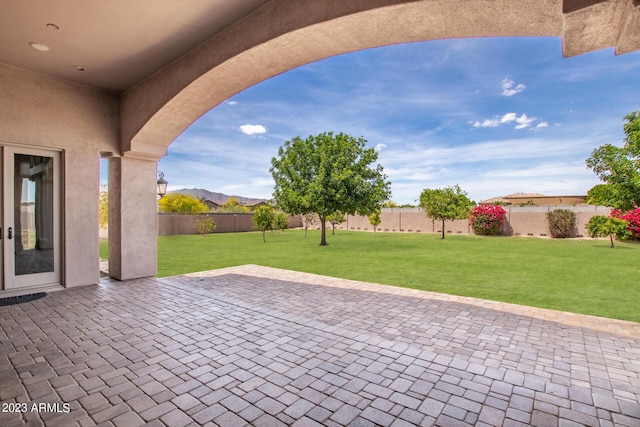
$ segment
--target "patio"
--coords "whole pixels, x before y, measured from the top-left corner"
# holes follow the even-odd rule
[[[123,282],[103,278],[99,285],[78,287],[48,294],[44,299],[0,308],[0,425],[90,426],[183,425],[259,426],[480,425],[539,425],[640,426],[640,324],[378,285],[255,266],[244,266],[174,277],[140,279]]]

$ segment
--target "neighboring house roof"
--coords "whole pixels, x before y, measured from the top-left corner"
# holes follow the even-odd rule
[[[516,193],[501,197],[496,197],[481,201],[479,204],[486,205],[501,203],[507,205],[515,205],[527,203],[532,203],[536,205],[543,206],[568,205],[585,204],[587,195],[563,195],[547,196],[537,193]]]

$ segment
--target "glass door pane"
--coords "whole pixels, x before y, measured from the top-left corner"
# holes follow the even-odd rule
[[[3,150],[3,181],[2,185],[3,213],[2,245],[4,250],[3,262],[4,276],[4,289],[28,288],[60,283],[61,245],[60,221],[61,215],[61,183],[60,152],[22,147],[4,146]]]
[[[19,154],[14,154],[14,225],[15,275],[20,275],[50,272],[54,272],[54,206],[53,202],[54,190],[53,157]]]

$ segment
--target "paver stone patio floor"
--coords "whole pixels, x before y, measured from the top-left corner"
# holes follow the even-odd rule
[[[640,324],[592,317],[253,266],[244,266],[180,276],[119,282],[107,279],[98,284],[51,293],[41,300],[0,308],[0,426],[41,425],[53,426],[92,425],[127,427],[139,425],[302,426],[407,426],[411,425],[470,426],[640,426]]]

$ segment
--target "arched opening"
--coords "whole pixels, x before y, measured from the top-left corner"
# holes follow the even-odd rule
[[[208,112],[183,133],[169,149],[169,155],[160,161],[160,168],[172,178],[172,190],[197,187],[228,194],[269,199],[272,188],[270,161],[284,141],[298,135],[304,137],[326,131],[344,132],[363,137],[379,150],[380,160],[392,182],[394,201],[399,204],[414,204],[424,186],[437,188],[458,183],[477,201],[519,192],[572,195],[584,193],[597,182],[597,177],[585,168],[584,161],[595,147],[606,141],[621,141],[621,117],[638,107],[626,94],[627,89],[635,85],[634,68],[639,54],[615,57],[608,51],[595,52],[569,59],[561,58],[559,38],[483,38],[434,41],[391,46],[337,56],[294,69],[249,88]]]
[[[311,8],[302,3],[273,1],[148,79],[123,94],[122,152],[135,156],[163,156],[169,144],[194,121],[215,106],[248,87],[298,66],[343,53],[407,42],[469,37],[510,36],[562,36],[563,55],[570,56],[615,45],[618,54],[638,49],[637,30],[640,11],[628,0],[583,3],[552,0],[522,3],[504,0],[492,2],[470,1],[456,7],[440,2],[408,2],[393,0],[379,0],[365,5],[355,5],[337,1],[324,2]]]

